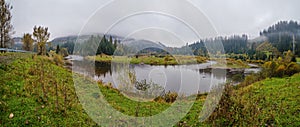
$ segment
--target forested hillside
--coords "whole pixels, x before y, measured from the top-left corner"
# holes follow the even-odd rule
[[[266,29],[261,32],[260,33],[261,36],[266,36],[271,44],[275,47],[281,52],[288,51],[288,50],[295,51],[293,52],[297,55],[300,55],[300,25],[298,22],[294,21],[281,21],[273,25]]]
[[[222,42],[222,43],[224,47],[225,53],[230,54],[230,53],[239,54],[244,54],[254,55],[256,50],[263,42],[267,42],[271,43],[273,47],[277,48],[279,52],[283,53],[289,50],[293,51],[296,55],[300,56],[300,25],[298,22],[294,21],[279,21],[279,22],[269,27],[261,32],[259,37],[254,39],[248,39],[250,38],[246,35],[235,35],[228,37],[219,37],[208,39],[206,39],[200,40],[188,46],[193,50],[195,55],[202,54],[205,52],[205,43],[218,42],[216,41]]]

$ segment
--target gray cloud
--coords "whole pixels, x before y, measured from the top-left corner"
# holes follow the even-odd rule
[[[202,9],[211,20],[216,27],[220,35],[230,35],[235,33],[239,34],[243,33],[247,33],[253,36],[257,36],[259,31],[266,28],[271,25],[280,20],[300,20],[300,16],[298,7],[297,7],[300,3],[300,1],[296,0],[288,0],[284,1],[280,0],[228,0],[224,1],[220,0],[208,0],[210,1],[201,0],[199,1],[193,0],[194,3]]]
[[[183,20],[187,20],[197,31],[201,31],[200,35],[203,38],[215,35],[206,21],[201,13],[197,11],[183,0],[154,0],[150,2],[147,0],[143,1],[139,0],[128,0],[125,2],[121,0],[116,0],[115,3],[104,7],[101,10],[95,11],[100,7],[104,6],[109,0],[34,0],[8,0],[13,6],[13,23],[16,33],[14,36],[22,36],[23,33],[32,32],[33,25],[41,25],[49,27],[52,38],[62,36],[78,34],[85,24],[88,23],[83,32],[105,32],[105,28],[115,22],[126,14],[138,11],[147,11],[154,10],[167,12]],[[296,0],[229,0],[225,1],[221,0],[187,0],[202,11],[209,19],[216,30],[218,35],[224,35],[241,34],[245,33],[250,35],[250,37],[257,37],[259,31],[280,20],[296,20],[300,21],[300,15],[298,7],[300,1]],[[186,41],[193,41],[198,39],[185,29],[185,26],[179,23],[175,20],[157,16],[143,16],[123,22],[122,28],[111,32],[122,36],[126,36],[135,30],[141,29],[150,25],[157,27],[164,28],[164,30],[139,30],[146,33],[131,33],[132,37],[143,38],[155,41],[159,41],[175,45],[182,45],[182,43],[175,43],[179,40]],[[181,37],[172,37],[177,34]]]

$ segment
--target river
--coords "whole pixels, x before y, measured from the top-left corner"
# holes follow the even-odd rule
[[[209,69],[210,65],[217,63],[213,61],[210,61],[206,63],[189,65],[162,66],[157,66],[134,64],[129,64],[125,66],[121,64],[113,63],[96,62],[86,61],[79,57],[71,57],[73,60],[73,71],[89,76],[95,80],[99,81],[100,80],[105,83],[111,83],[115,88],[119,88],[119,86],[122,82],[119,77],[126,77],[124,70],[128,69],[135,74],[137,81],[145,80],[157,84],[165,89],[165,91],[170,91],[188,95],[199,93],[209,92],[211,88],[218,84],[223,83],[231,79],[232,75],[228,70],[220,69]],[[243,73],[249,73],[250,71],[257,72],[260,70],[257,68],[253,68],[249,69],[244,69]]]

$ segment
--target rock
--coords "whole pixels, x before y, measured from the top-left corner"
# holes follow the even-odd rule
[[[10,113],[9,117],[11,120],[14,116],[14,114],[12,113]]]

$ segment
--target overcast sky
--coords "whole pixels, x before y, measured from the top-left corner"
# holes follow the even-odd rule
[[[118,0],[111,2],[114,0],[7,0],[14,7],[12,11],[13,16],[14,36],[21,36],[25,33],[32,33],[32,28],[36,25],[48,26],[51,33],[51,39],[62,36],[71,35],[77,35],[82,30],[83,33],[99,33],[108,32],[122,36],[135,37],[141,39],[148,39],[154,41],[159,41],[174,44],[172,46],[181,45],[180,41],[192,41],[197,40],[196,34],[192,34],[193,30],[189,29],[186,24],[188,24],[198,32],[202,38],[218,35],[248,34],[252,38],[257,37],[260,30],[264,29],[280,20],[295,20],[300,21],[300,15],[299,10],[300,0],[189,0],[188,2],[183,0],[144,0]],[[128,16],[133,13],[137,13],[140,11],[149,11],[162,12],[162,14],[148,14]],[[198,9],[196,12],[194,8]],[[122,20],[126,16],[128,17]]]

